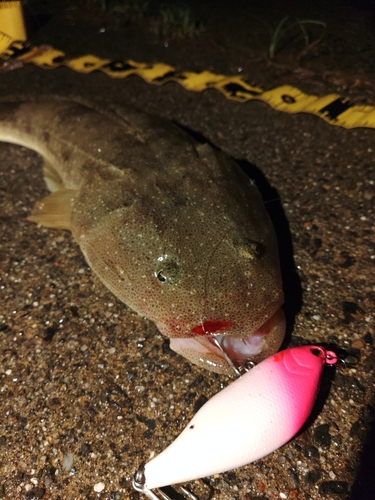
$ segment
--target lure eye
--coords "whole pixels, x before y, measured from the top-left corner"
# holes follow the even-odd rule
[[[324,357],[324,351],[321,347],[315,346],[311,348],[311,353],[317,357]]]

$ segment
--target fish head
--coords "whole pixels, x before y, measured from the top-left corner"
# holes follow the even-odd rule
[[[185,224],[183,232],[186,244],[170,248],[156,259],[154,275],[158,281],[159,292],[156,300],[150,300],[154,320],[161,332],[171,338],[170,345],[172,349],[196,364],[217,372],[232,372],[222,350],[229,356],[235,366],[240,366],[249,361],[259,362],[278,350],[285,335],[285,318],[281,308],[284,299],[279,267],[277,249],[272,230],[263,229],[262,234],[250,234],[250,228],[229,228],[216,229],[224,225],[211,217],[209,226],[204,220],[195,223],[194,234],[191,234],[191,226]]]
[[[81,227],[75,235],[89,263],[109,289],[120,299],[140,314],[154,321],[161,332],[171,339],[171,348],[196,364],[218,373],[231,373],[231,368],[213,339],[217,340],[236,365],[240,365],[248,360],[259,361],[276,352],[284,338],[285,322],[282,310],[283,296],[275,235],[257,191],[256,196],[240,221],[224,207],[213,210],[203,206],[195,207],[183,205],[170,210],[154,209],[159,215],[150,217],[150,209],[137,202],[111,210],[102,217],[98,216],[100,203],[96,202],[96,219]],[[113,185],[112,200],[116,190]],[[79,212],[79,201],[75,209]]]

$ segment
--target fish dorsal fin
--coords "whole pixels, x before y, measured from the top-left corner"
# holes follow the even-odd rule
[[[71,216],[76,196],[77,198],[78,191],[74,190],[67,189],[63,190],[55,191],[36,203],[28,219],[29,221],[38,223],[46,227],[50,227],[60,229],[66,229],[71,230]]]

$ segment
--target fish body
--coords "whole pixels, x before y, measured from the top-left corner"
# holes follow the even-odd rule
[[[154,321],[162,333],[171,338],[171,348],[201,366],[220,373],[227,373],[231,370],[221,351],[212,341],[215,336],[238,365],[249,359],[260,361],[279,349],[284,334],[283,296],[275,235],[258,190],[252,182],[229,157],[206,144],[198,144],[171,123],[139,112],[129,107],[118,106],[99,110],[92,106],[72,101],[52,100],[41,102],[13,102],[0,104],[0,140],[23,145],[40,153],[45,160],[44,174],[47,185],[52,193],[36,205],[29,219],[47,226],[71,230],[92,269],[117,297],[140,314]]]

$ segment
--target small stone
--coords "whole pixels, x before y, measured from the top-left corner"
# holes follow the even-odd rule
[[[294,470],[292,469],[288,469],[288,473],[290,480],[291,485],[294,489],[295,488],[298,486],[299,480],[298,476]]]
[[[316,469],[309,471],[305,476],[305,482],[310,486],[312,486],[321,478],[322,474],[322,470],[318,469]]]
[[[315,446],[311,445],[305,449],[304,455],[308,458],[312,458],[317,459],[319,458],[319,452],[318,450]]]
[[[346,324],[348,324],[354,321],[353,315],[355,315],[359,313],[363,313],[363,311],[360,306],[356,303],[351,301],[344,301],[342,304],[342,310],[344,314],[344,320]]]
[[[65,455],[63,459],[62,469],[65,471],[70,471],[72,468],[73,467],[74,455],[73,453],[69,453]]]
[[[322,494],[347,494],[349,490],[348,483],[344,481],[328,481],[320,484],[319,488],[319,492]]]
[[[285,454],[288,459],[291,460],[294,458],[294,454],[293,454],[292,450],[286,450]]]
[[[52,478],[48,477],[47,476],[44,480],[44,483],[47,488],[50,487],[53,482]]]
[[[105,488],[105,484],[103,482],[99,482],[94,485],[94,491],[99,493],[103,491]]]
[[[363,340],[359,339],[354,341],[353,341],[351,346],[352,348],[361,349],[365,347],[365,344]]]
[[[25,496],[26,500],[38,500],[43,498],[45,494],[46,490],[43,488],[36,488],[27,492]]]
[[[373,340],[372,336],[370,332],[367,332],[364,336],[364,340],[366,344],[371,345],[373,345]]]
[[[331,436],[329,432],[329,425],[327,424],[323,424],[319,426],[314,430],[314,438],[318,445],[328,449],[331,444]]]
[[[88,454],[91,450],[91,448],[89,444],[87,443],[83,443],[81,446],[80,451],[83,455]]]

